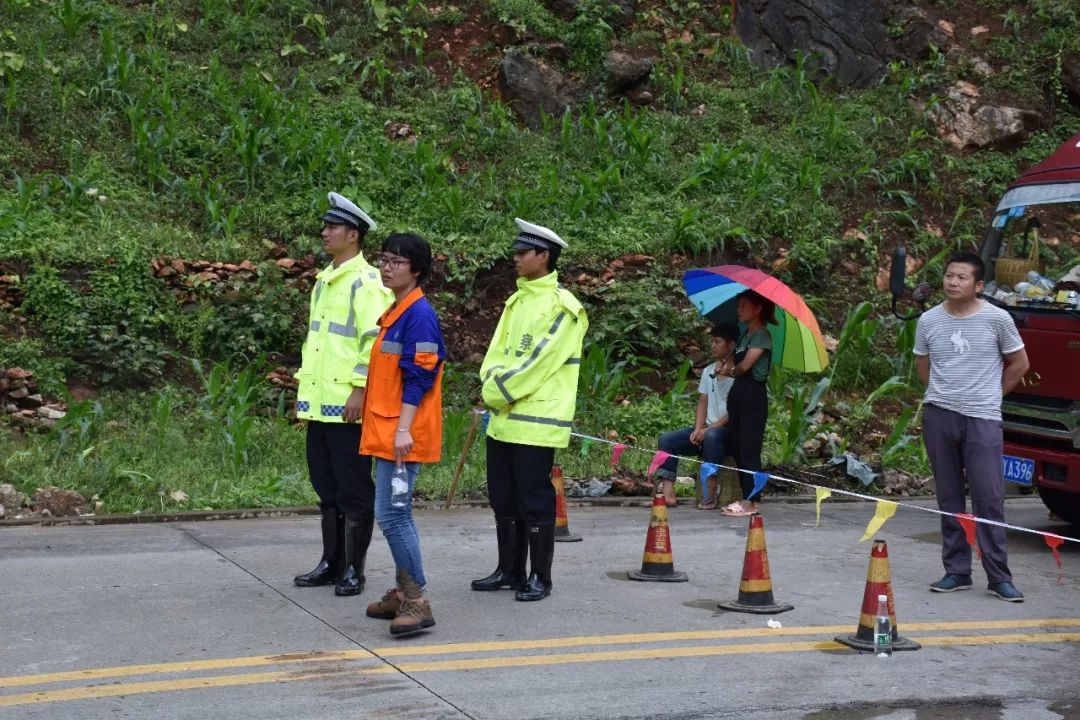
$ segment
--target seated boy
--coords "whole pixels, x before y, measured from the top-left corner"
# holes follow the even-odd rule
[[[677,475],[678,456],[701,456],[705,462],[722,463],[728,452],[726,447],[728,418],[727,413],[727,395],[734,380],[729,376],[732,361],[731,355],[739,335],[738,328],[732,324],[726,323],[715,326],[711,331],[713,357],[717,360],[703,370],[698,390],[699,396],[694,426],[661,434],[659,441],[659,449],[672,454],[657,471],[657,475],[662,481],[665,498],[669,507],[677,503],[674,489],[674,482]],[[715,509],[717,497],[717,475],[708,478],[708,489],[701,505],[702,509]]]

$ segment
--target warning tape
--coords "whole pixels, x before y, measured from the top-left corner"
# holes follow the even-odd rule
[[[828,490],[832,493],[877,502],[877,501],[892,503],[898,506],[962,520],[970,519],[980,523],[1001,527],[1007,529],[1080,544],[1080,539],[979,517],[973,515],[953,513],[935,508],[921,506],[836,488],[818,485],[776,475],[772,473],[766,473],[770,479],[803,487]],[[572,436],[582,439],[632,450],[654,455],[659,451],[640,448],[629,444],[576,432],[570,432]],[[669,454],[669,457],[704,465],[703,459]],[[715,463],[711,463],[719,468],[753,474],[752,470],[742,470],[736,467]]]

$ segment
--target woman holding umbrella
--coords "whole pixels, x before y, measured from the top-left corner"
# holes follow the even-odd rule
[[[760,493],[754,494],[753,472],[761,470],[761,455],[768,412],[768,397],[766,383],[771,365],[772,338],[765,325],[776,325],[774,304],[754,291],[746,290],[737,296],[736,314],[738,320],[746,329],[736,344],[730,375],[735,379],[728,397],[730,447],[737,467],[745,501],[735,501],[721,510],[724,516],[741,517],[757,512]]]
[[[781,281],[761,271],[737,265],[715,267],[689,270],[684,274],[683,284],[690,300],[706,319],[715,324],[737,321],[746,329],[735,346],[734,367],[730,372],[735,379],[728,398],[729,428],[728,442],[739,470],[744,500],[725,507],[722,512],[729,516],[746,516],[756,511],[760,489],[755,493],[754,473],[761,470],[761,454],[768,411],[766,380],[772,363],[793,371],[811,373],[822,371],[829,362],[817,320],[803,299]]]

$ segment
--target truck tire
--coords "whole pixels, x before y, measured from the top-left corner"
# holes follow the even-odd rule
[[[1039,487],[1038,492],[1043,503],[1055,516],[1074,525],[1080,525],[1080,495],[1049,488]]]

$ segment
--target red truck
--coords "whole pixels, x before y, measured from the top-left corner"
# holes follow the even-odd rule
[[[1026,348],[1031,367],[1019,387],[1002,400],[1004,442],[1003,476],[1006,481],[1036,487],[1044,504],[1059,518],[1080,526],[1080,307],[1066,289],[1063,295],[1050,294],[1053,302],[997,297],[987,292],[985,298],[1005,308],[1014,319]],[[998,272],[1005,247],[1038,223],[1038,215],[1053,213],[1060,217],[1080,213],[1080,134],[1075,135],[1041,163],[1029,168],[1008,188],[998,204],[989,230],[985,235],[981,255],[987,267],[986,283],[1002,284]],[[892,292],[903,292],[903,252],[894,254]],[[916,299],[925,300],[929,288],[915,289]],[[1072,244],[1068,236],[1061,240],[1066,248]],[[1070,267],[1080,262],[1074,255]],[[1031,242],[1038,242],[1033,232]]]

